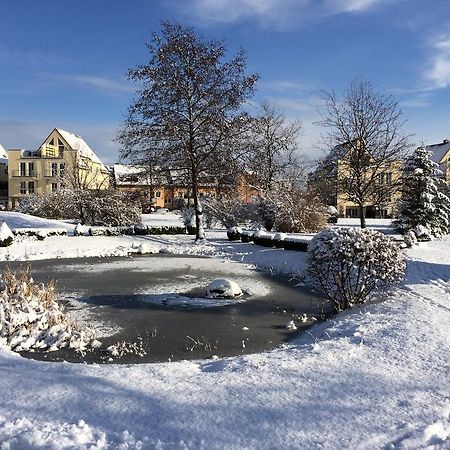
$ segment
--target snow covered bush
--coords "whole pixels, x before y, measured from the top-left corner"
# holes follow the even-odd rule
[[[247,204],[237,198],[239,197],[234,193],[225,194],[218,198],[205,198],[203,201],[204,214],[207,215],[212,223],[217,222],[227,229],[240,225],[250,219],[251,213]]]
[[[193,207],[189,207],[184,209],[181,213],[181,218],[183,222],[183,223],[186,228],[195,226],[195,210]]]
[[[441,236],[450,232],[450,198],[444,193],[445,183],[439,177],[438,165],[429,159],[431,152],[420,146],[407,160],[404,169],[403,177],[402,196],[399,206],[399,217],[394,223],[400,231],[405,233],[412,229],[419,240],[429,240],[433,236]]]
[[[14,240],[14,236],[11,230],[7,224],[6,222],[2,222],[0,226],[0,247],[6,247],[12,244],[13,240]]]
[[[140,222],[134,225],[134,233],[137,235],[147,235],[149,231],[148,226],[141,222]]]
[[[84,196],[83,217],[79,217],[82,223],[88,225],[114,227],[123,227],[132,225],[140,221],[141,217],[141,212],[140,205],[137,201],[132,202],[126,193],[115,191],[84,191]]]
[[[243,231],[241,234],[240,239],[241,237],[241,242],[246,243],[252,242],[253,240],[254,231]]]
[[[67,230],[62,228],[60,229],[57,228],[53,229],[29,228],[17,228],[12,231],[15,236],[21,236],[34,237],[39,240],[43,240],[47,237],[56,236],[67,236]]]
[[[364,302],[375,289],[381,290],[403,279],[406,266],[402,252],[391,238],[379,232],[370,229],[348,228],[327,228],[316,235],[310,243],[308,249],[308,272],[313,282],[327,297],[333,304],[337,312]]]
[[[141,210],[138,201],[132,201],[127,193],[109,190],[101,191],[79,190],[75,191],[64,189],[54,192],[47,192],[41,195],[31,195],[24,198],[16,210],[19,212],[49,219],[56,219],[60,220],[69,219],[76,220],[85,225],[104,226],[126,226],[131,225],[139,221],[141,217]]]
[[[5,345],[15,351],[41,350],[54,351],[64,347],[69,347],[81,352],[85,351],[90,346],[96,347],[100,344],[96,339],[94,331],[88,328],[82,329],[70,321],[61,304],[57,301],[53,284],[44,285],[35,283],[31,277],[29,270],[13,272],[7,270],[2,274],[0,286],[0,346]]]
[[[263,231],[259,230],[257,230],[256,232],[255,230],[253,237],[253,241],[255,244],[267,247],[273,247],[274,243],[273,244],[273,239],[271,235]]]
[[[242,229],[239,227],[232,227],[227,230],[227,236],[230,241],[235,241],[240,240]]]
[[[75,236],[83,236],[85,232],[85,227],[79,223],[74,227],[73,234]]]
[[[292,236],[288,237],[286,237],[282,242],[282,247],[286,250],[290,250],[301,251],[306,252],[308,249],[308,241],[305,241],[304,238]]]
[[[276,248],[283,248],[283,242],[286,238],[288,236],[284,233],[276,233],[273,238],[273,243]]]
[[[20,200],[20,204],[15,210],[21,213],[28,214],[44,218],[61,220],[62,219],[70,219],[77,218],[77,214],[75,206],[75,196],[74,192],[66,189],[62,189],[54,192],[48,192],[44,194],[29,195]]]
[[[326,206],[322,203],[317,194],[307,191],[305,191],[298,187],[293,187],[292,189],[280,191],[278,197],[279,206],[275,222],[275,226],[278,231],[289,233],[318,232],[326,226],[329,215],[328,215]]]
[[[267,192],[254,199],[254,203],[250,204],[248,207],[252,214],[253,220],[269,231],[273,228],[279,232],[290,233],[315,232],[320,230],[326,226],[329,215],[326,207],[321,201],[317,194],[305,190],[294,184],[287,185],[280,183],[271,192]]]

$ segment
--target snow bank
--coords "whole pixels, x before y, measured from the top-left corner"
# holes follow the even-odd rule
[[[315,326],[292,343],[270,352],[216,360],[134,365],[84,365],[39,362],[17,357],[4,349],[0,350],[0,442],[7,448],[151,448],[264,449],[275,448],[330,449],[419,448],[448,449],[450,445],[450,251],[450,239],[419,244],[409,250],[407,281],[403,287],[380,302],[340,314],[330,321]],[[285,273],[295,273],[304,269],[305,254],[229,242],[223,232],[209,233],[210,241],[196,246],[189,237],[157,237],[145,240],[170,251],[215,255]],[[76,254],[69,242],[75,241],[80,245],[79,256],[111,252],[115,246],[127,250],[144,242],[131,237],[83,239],[57,237],[41,242],[24,242],[10,246],[22,256],[46,258]]]

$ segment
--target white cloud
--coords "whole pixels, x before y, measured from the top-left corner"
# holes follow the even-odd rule
[[[400,106],[405,108],[414,109],[427,107],[432,104],[432,95],[428,92],[420,92],[408,97],[400,102]]]
[[[282,2],[276,0],[188,0],[183,3],[182,12],[190,18],[203,24],[210,24],[221,23],[225,24],[246,21],[254,21],[266,27],[285,28],[296,26],[304,20],[319,17],[324,17],[337,14],[364,12],[382,4],[392,3],[392,0],[286,0]],[[179,2],[174,3],[179,9]]]
[[[102,77],[86,75],[61,75],[44,73],[46,74],[41,74],[42,77],[53,81],[65,84],[90,88],[105,94],[112,94],[114,95],[126,93],[131,93],[136,91],[136,87],[129,83]]]
[[[439,36],[439,37],[432,41],[431,46],[433,54],[430,58],[429,65],[424,74],[425,79],[430,84],[429,88],[432,89],[447,88],[450,84],[450,35]]]
[[[299,93],[303,93],[312,91],[312,89],[305,84],[287,80],[275,80],[271,81],[259,81],[258,87],[264,90],[275,91],[280,92]]]
[[[327,11],[337,13],[348,13],[363,12],[371,9],[381,4],[388,2],[390,0],[326,0],[324,4]]]

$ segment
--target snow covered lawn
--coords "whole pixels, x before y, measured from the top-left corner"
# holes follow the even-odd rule
[[[422,244],[408,251],[408,276],[405,285],[381,302],[338,315],[334,320],[316,326],[289,345],[269,352],[226,359],[137,365],[90,365],[31,361],[0,348],[0,448],[97,448],[222,449],[341,448],[362,449],[385,448],[450,448],[450,239]],[[55,236],[38,242],[26,237],[0,252],[0,259],[31,259],[94,255],[122,254],[145,243],[170,252],[200,254],[233,259],[289,273],[300,271],[304,266],[304,254],[227,241],[224,232],[210,233],[210,241],[196,246],[190,236],[96,237]]]

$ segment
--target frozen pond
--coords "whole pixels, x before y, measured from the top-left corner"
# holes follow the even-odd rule
[[[287,278],[257,271],[254,267],[216,258],[210,258],[160,255],[125,258],[56,260],[32,262],[32,276],[37,281],[57,280],[57,290],[63,297],[74,320],[96,328],[103,346],[82,356],[66,349],[49,353],[29,353],[23,355],[41,359],[70,361],[135,363],[228,356],[256,352],[273,348],[288,340],[323,316],[324,305],[322,300]],[[215,278],[225,278],[237,282],[245,294],[237,299],[205,299],[206,285]],[[130,343],[138,343],[140,356],[133,353],[113,357],[106,349],[110,346],[124,341]],[[293,319],[298,330],[287,329],[287,325]],[[9,263],[14,269],[19,263]]]

